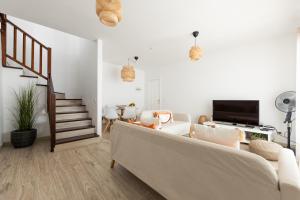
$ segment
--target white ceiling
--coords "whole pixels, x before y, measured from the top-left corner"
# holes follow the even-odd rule
[[[198,43],[206,52],[217,49],[224,46],[251,40],[261,37],[271,37],[291,32],[295,32],[297,26],[300,25],[300,2],[296,0],[123,0],[123,19],[119,25],[115,28],[106,27],[99,22],[95,12],[95,0],[1,0],[0,5],[1,11],[10,15],[34,22],[92,40],[99,38],[103,39],[104,60],[109,62],[118,63],[123,63],[127,61],[127,57],[137,55],[141,57],[140,61],[142,65],[162,65],[168,63],[180,62],[187,59],[187,53],[190,47],[193,43],[192,31],[197,30],[200,32],[198,39]]]

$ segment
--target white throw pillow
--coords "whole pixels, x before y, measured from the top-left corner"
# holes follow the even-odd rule
[[[143,125],[150,125],[154,124],[154,120],[153,113],[152,111],[143,111],[141,115],[140,120]]]
[[[190,133],[190,137],[214,143],[223,145],[234,148],[239,150],[240,148],[241,131],[239,129],[235,128],[234,129],[228,128],[219,127],[213,128],[212,127],[198,124],[193,124],[191,127]]]

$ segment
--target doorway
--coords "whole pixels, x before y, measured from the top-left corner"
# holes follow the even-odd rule
[[[160,84],[160,79],[153,79],[148,81],[148,105],[149,109],[153,110],[157,110],[161,109],[161,93],[160,88],[161,82]]]

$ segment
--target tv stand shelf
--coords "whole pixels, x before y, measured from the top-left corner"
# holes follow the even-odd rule
[[[258,138],[263,139],[268,141],[272,141],[272,135],[276,133],[275,130],[270,130],[264,131],[266,130],[259,130],[261,129],[257,126],[255,126],[247,127],[246,125],[242,125],[238,124],[234,125],[233,124],[217,122],[213,122],[213,123],[215,127],[234,128],[238,128],[246,133],[246,140],[241,142],[244,143],[249,143],[251,139]],[[212,122],[208,123],[204,123],[204,125],[211,125]]]

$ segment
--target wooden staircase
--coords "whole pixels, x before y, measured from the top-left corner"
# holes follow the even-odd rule
[[[95,132],[95,128],[92,124],[92,120],[89,116],[88,111],[86,111],[86,107],[83,103],[82,99],[66,99],[64,94],[60,93],[56,93],[56,142],[55,140],[56,145],[86,139],[87,139],[99,136]]]
[[[67,99],[65,93],[54,92],[51,69],[52,61],[52,49],[43,44],[9,20],[7,19],[6,15],[0,13],[1,27],[1,39],[2,61],[2,66],[5,67],[15,69],[27,69],[35,75],[21,75],[20,78],[32,78],[36,79],[40,77],[46,80],[47,84],[43,84],[37,83],[36,86],[47,87],[47,108],[49,117],[50,129],[50,151],[54,152],[55,146],[77,141],[98,137],[95,128],[92,124],[92,119],[90,118],[82,99]],[[7,26],[12,26],[13,34],[12,40],[13,48],[13,54],[9,55],[7,51],[7,34],[8,36]],[[18,38],[18,33],[21,33],[22,37],[22,49],[19,53],[17,48]],[[28,49],[26,42],[29,38],[31,40],[30,59],[26,56]],[[7,59],[16,63],[17,67],[7,65]],[[39,56],[39,65],[35,67],[35,56]],[[47,60],[47,69],[46,71],[43,65],[43,59]],[[43,52],[47,51],[46,58],[43,57]],[[22,60],[16,55],[21,53],[22,56]],[[38,51],[34,50],[36,45],[38,45]]]

